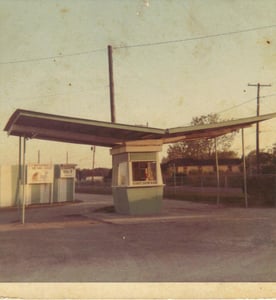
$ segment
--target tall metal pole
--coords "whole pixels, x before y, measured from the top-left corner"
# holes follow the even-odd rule
[[[22,224],[26,223],[25,222],[25,189],[26,173],[25,167],[26,153],[26,137],[24,137],[23,140],[23,175],[22,177],[23,185],[22,208]]]
[[[256,125],[256,156],[257,174],[261,173],[260,172],[260,168],[259,153],[259,122],[257,122]],[[271,87],[271,84],[262,84],[259,83],[255,84],[248,84],[248,86],[253,86],[257,87],[257,111],[256,113],[258,117],[260,114],[260,87]]]
[[[95,156],[96,146],[94,145],[95,146],[91,146],[91,151],[93,151],[92,162],[92,182],[94,182],[94,175],[95,161]]]
[[[245,154],[244,137],[244,128],[242,128],[242,147],[243,163],[243,167],[244,183],[244,190],[245,204],[246,209],[248,206],[248,202],[247,185],[247,172],[246,167]]]
[[[19,140],[19,156],[18,160],[19,166],[19,178],[21,181],[22,176],[21,178],[21,161],[22,147],[22,138],[20,135]]]
[[[219,166],[218,160],[217,145],[217,138],[215,138],[215,151],[216,167],[217,183],[217,205],[219,205],[220,201],[220,181]]]
[[[96,146],[94,146],[93,149],[93,170],[95,167],[95,156]]]
[[[22,146],[22,139],[20,135],[19,138],[19,145],[18,162],[18,177],[17,184],[16,197],[15,201],[16,200],[17,207],[20,208],[21,190],[22,175],[21,170],[21,164]]]
[[[108,45],[108,54],[109,72],[109,80],[110,96],[110,100],[111,118],[111,122],[114,123],[116,122],[115,113],[115,108],[114,91],[114,87],[113,70],[113,63],[112,50],[112,46],[110,45]]]

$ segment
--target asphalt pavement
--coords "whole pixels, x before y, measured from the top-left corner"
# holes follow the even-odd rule
[[[76,194],[76,201],[72,203],[53,205],[26,207],[26,224],[20,224],[21,210],[16,208],[0,209],[0,282],[276,282],[276,226],[275,222],[276,208],[236,208],[164,199],[162,212],[158,215],[138,216],[120,215],[114,212],[111,195]]]

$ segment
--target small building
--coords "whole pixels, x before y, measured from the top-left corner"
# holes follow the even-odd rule
[[[198,160],[194,159],[175,159],[168,162],[162,164],[162,169],[163,175],[167,175],[169,178],[173,174],[181,174],[185,175],[200,174],[214,174],[216,171],[216,163],[215,159]],[[219,159],[219,171],[222,173],[241,173],[241,168],[242,160],[238,158],[233,158],[229,159]]]
[[[115,210],[120,213],[133,215],[142,214],[154,214],[160,212],[162,208],[163,188],[164,187],[162,177],[161,169],[159,161],[159,153],[161,150],[161,146],[158,141],[153,145],[126,145],[114,147],[111,151],[113,161],[112,180],[112,191],[114,202]]]
[[[25,167],[17,165],[7,166],[0,166],[0,207],[8,207],[21,205],[25,202],[25,205],[38,204],[42,204],[58,202],[74,201],[75,189],[75,164],[61,164],[57,165],[49,164],[42,164],[34,163],[32,164],[27,164]]]

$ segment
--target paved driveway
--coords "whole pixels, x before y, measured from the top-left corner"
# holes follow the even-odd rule
[[[26,208],[26,225],[19,224],[20,211],[16,209],[0,209],[0,264],[1,268],[0,277],[1,282],[140,282],[252,282],[267,282],[276,281],[276,226],[275,222],[276,208],[228,208],[182,201],[164,200],[163,212],[157,216],[129,216],[119,215],[113,212],[111,196],[76,194],[76,203],[58,206]]]

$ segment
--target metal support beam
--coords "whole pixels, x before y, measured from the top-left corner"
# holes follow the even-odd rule
[[[216,167],[217,183],[217,205],[219,205],[220,201],[220,181],[219,166],[218,160],[217,145],[217,138],[215,138],[215,151]]]
[[[19,135],[19,140],[18,163],[18,173],[17,186],[15,202],[16,202],[18,209],[20,206],[20,196],[21,186],[22,178],[21,163],[22,147],[22,143],[21,139],[22,139]]]
[[[25,166],[26,160],[26,137],[24,137],[23,140],[23,164],[22,168],[23,172],[22,180],[23,184],[22,199],[22,224],[26,223],[25,222],[25,207],[26,203],[25,198],[26,197],[25,193],[26,175],[26,170]]]
[[[246,209],[248,206],[248,202],[247,185],[247,172],[246,167],[245,154],[244,137],[244,130],[242,127],[242,148],[243,164],[243,168],[244,184],[244,193],[245,205]]]

